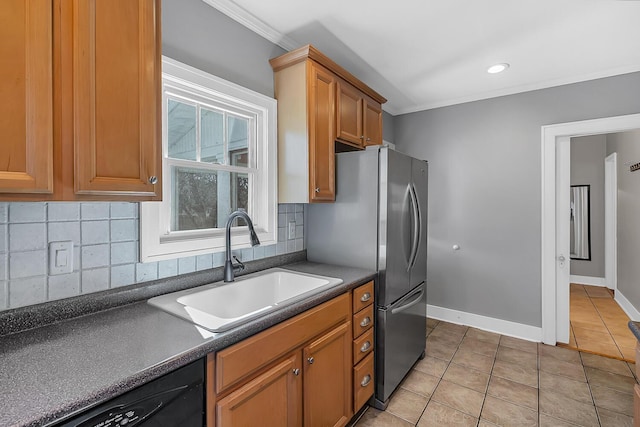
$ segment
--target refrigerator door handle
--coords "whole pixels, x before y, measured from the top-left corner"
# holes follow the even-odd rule
[[[415,296],[415,298],[405,304],[402,305],[398,307],[396,307],[391,310],[391,314],[396,314],[400,312],[404,311],[417,304],[420,302],[425,291],[424,292],[424,287],[420,287],[422,288],[416,293],[407,297],[408,298],[412,297],[410,296]]]
[[[416,211],[413,205],[413,196],[411,187],[411,183],[408,183],[405,193],[402,210],[402,226],[401,231],[403,250],[405,261],[407,264],[407,271],[410,271],[413,254],[413,249],[414,243],[411,234],[411,228],[410,221],[405,221],[406,218],[411,216],[410,210]],[[409,228],[409,233],[407,233],[407,225]],[[408,243],[407,240],[407,234],[409,234],[408,239]]]
[[[412,182],[409,187],[410,199],[413,212],[413,231],[411,253],[407,270],[408,272],[414,265],[416,260],[419,247],[421,230],[420,229],[420,223],[421,225],[419,206],[415,188]]]

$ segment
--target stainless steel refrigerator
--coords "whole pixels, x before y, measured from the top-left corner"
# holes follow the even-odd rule
[[[376,310],[375,335],[375,392],[374,407],[385,408],[391,395],[416,361],[424,356],[426,342],[427,200],[427,162],[410,157],[386,147],[369,147],[363,151],[336,154],[336,203],[308,205],[307,254],[310,261],[359,267],[378,271],[375,296]]]

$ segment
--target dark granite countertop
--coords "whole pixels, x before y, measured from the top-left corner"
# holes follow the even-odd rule
[[[375,277],[375,272],[353,268],[305,262],[281,266],[286,269],[341,278],[343,283],[237,328],[221,333],[201,334],[195,325],[166,313],[143,302],[139,302],[0,337],[0,426],[41,426],[107,400],[212,352],[228,346],[334,297]]]
[[[640,341],[640,322],[635,322],[630,320],[628,323],[628,326],[638,341]]]

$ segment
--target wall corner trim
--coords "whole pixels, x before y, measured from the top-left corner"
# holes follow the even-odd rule
[[[606,279],[603,277],[579,276],[580,275],[570,275],[570,282],[573,283],[584,285],[596,286],[603,287],[607,287]]]
[[[538,342],[542,342],[542,328],[476,314],[431,305],[427,305],[427,316],[435,319],[477,328],[483,330],[529,341]]]
[[[640,321],[640,313],[622,293],[621,293],[619,289],[615,292],[615,300],[625,312],[631,320],[636,321]]]

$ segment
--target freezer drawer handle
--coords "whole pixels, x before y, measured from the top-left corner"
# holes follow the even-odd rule
[[[372,295],[368,292],[367,292],[363,294],[360,299],[362,303],[363,302],[366,302],[370,300],[371,296]]]
[[[362,352],[360,353],[365,353],[371,348],[371,344],[370,341],[366,341],[361,347],[360,351]]]
[[[371,381],[371,375],[367,374],[360,383],[362,387],[366,387]]]
[[[363,327],[364,327],[368,326],[371,322],[371,320],[369,316],[367,316],[360,322],[360,326]]]
[[[394,308],[391,310],[391,314],[395,314],[403,311],[407,309],[420,302],[424,293],[424,289],[420,289],[420,291],[414,295],[417,296],[412,300],[406,304],[403,305],[399,307]]]

